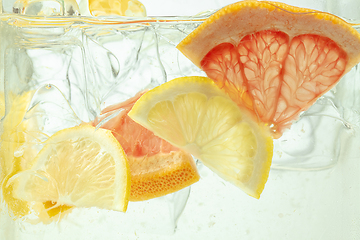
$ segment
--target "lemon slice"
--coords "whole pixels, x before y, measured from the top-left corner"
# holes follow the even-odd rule
[[[143,95],[135,104],[128,115],[137,122],[172,144],[192,154],[221,177],[239,187],[249,195],[258,198],[263,190],[268,177],[272,157],[273,145],[269,129],[263,125],[259,125],[243,111],[221,90],[215,84],[211,79],[203,77],[185,77],[175,79],[151,90]]]
[[[130,176],[129,169],[126,157],[119,143],[113,136],[110,131],[103,129],[96,129],[89,125],[82,125],[76,127],[65,129],[58,132],[46,141],[44,147],[39,153],[35,159],[32,168],[18,174],[13,177],[16,182],[14,189],[14,196],[23,200],[30,202],[35,201],[35,202],[52,203],[53,208],[61,206],[90,207],[96,207],[109,210],[126,211],[127,207],[130,190]]]

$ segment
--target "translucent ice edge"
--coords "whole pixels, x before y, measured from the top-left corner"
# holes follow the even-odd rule
[[[71,16],[40,16],[22,15],[10,13],[6,13],[0,14],[0,20],[7,22],[9,24],[21,27],[54,27],[70,25],[78,24],[85,25],[83,24],[100,25],[125,24],[143,24],[148,25],[152,23],[160,23],[183,22],[188,22],[190,21],[201,22],[213,14],[216,10],[208,10],[210,11],[205,11],[193,16],[171,16],[141,17],[137,18],[135,17],[113,16],[96,17],[84,16],[79,16],[75,17]]]

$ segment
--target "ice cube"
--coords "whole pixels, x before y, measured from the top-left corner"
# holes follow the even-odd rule
[[[17,0],[13,6],[13,12],[15,13],[27,15],[44,16],[79,16],[80,14],[79,7],[76,0]]]

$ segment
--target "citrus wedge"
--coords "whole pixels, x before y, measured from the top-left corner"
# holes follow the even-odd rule
[[[88,124],[62,130],[56,133],[45,142],[45,145],[34,160],[33,166],[28,170],[19,173],[13,176],[14,186],[13,192],[15,197],[28,202],[39,202],[43,203],[48,212],[52,209],[60,207],[65,210],[71,207],[97,207],[103,209],[122,211],[126,211],[127,207],[130,188],[130,177],[128,164],[124,153],[120,145],[110,132],[104,129],[96,129]],[[54,214],[58,214],[57,210]]]
[[[333,15],[308,9],[299,8],[276,2],[248,0],[232,4],[216,12],[182,41],[177,48],[196,65],[204,70],[210,78],[214,80],[220,88],[224,89],[237,104],[243,106],[252,111],[259,120],[272,126],[273,136],[277,138],[281,136],[283,131],[305,110],[339,81],[341,77],[360,61],[360,34],[347,22]]]
[[[124,102],[105,108],[102,112],[101,116],[94,120],[91,124],[110,130],[122,146],[127,156],[130,168],[131,178],[131,182],[130,201],[141,201],[163,196],[167,194],[172,193],[189,186],[198,181],[200,177],[197,171],[195,163],[191,155],[178,148],[173,146],[166,141],[156,136],[150,131],[135,122],[127,115],[135,103],[143,93],[141,93]]]
[[[221,90],[215,84],[211,79],[203,77],[185,77],[175,79],[159,86],[145,93],[135,104],[128,114],[132,119],[174,145],[192,154],[222,178],[236,185],[255,198],[259,198],[267,180],[271,163],[273,145],[268,128],[263,125],[259,125],[243,111]]]

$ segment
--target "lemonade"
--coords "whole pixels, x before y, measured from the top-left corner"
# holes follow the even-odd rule
[[[216,228],[216,236],[220,236],[229,224],[229,239],[236,224],[249,227],[238,234],[258,236],[255,226],[274,226],[273,214],[283,226],[289,218],[322,226],[317,218],[308,220],[312,213],[323,214],[333,209],[320,201],[318,188],[323,187],[324,194],[338,200],[341,194],[351,197],[347,201],[357,211],[356,201],[360,196],[346,186],[358,186],[349,179],[360,169],[343,159],[347,147],[357,143],[358,113],[358,88],[359,73],[356,65],[360,59],[359,27],[332,15],[270,2],[245,1],[216,12],[208,12],[192,17],[148,17],[143,4],[138,1],[97,0],[85,1],[17,1],[11,6],[16,14],[8,13],[5,3],[0,19],[1,89],[0,100],[0,168],[1,172],[0,239],[55,239],[94,239],[144,235],[144,240],[153,234],[172,234],[180,220],[180,227],[196,225],[198,230]],[[244,15],[248,17],[243,21],[245,32],[239,35],[233,23]],[[259,11],[267,11],[269,29],[264,25]],[[300,235],[302,239],[318,237],[321,232],[316,229],[313,235]],[[346,227],[356,234],[358,221]],[[297,209],[302,210],[305,217],[295,218]],[[218,221],[216,216],[228,217],[235,220]],[[344,185],[333,185],[337,180]],[[203,216],[207,218],[205,227]]]

